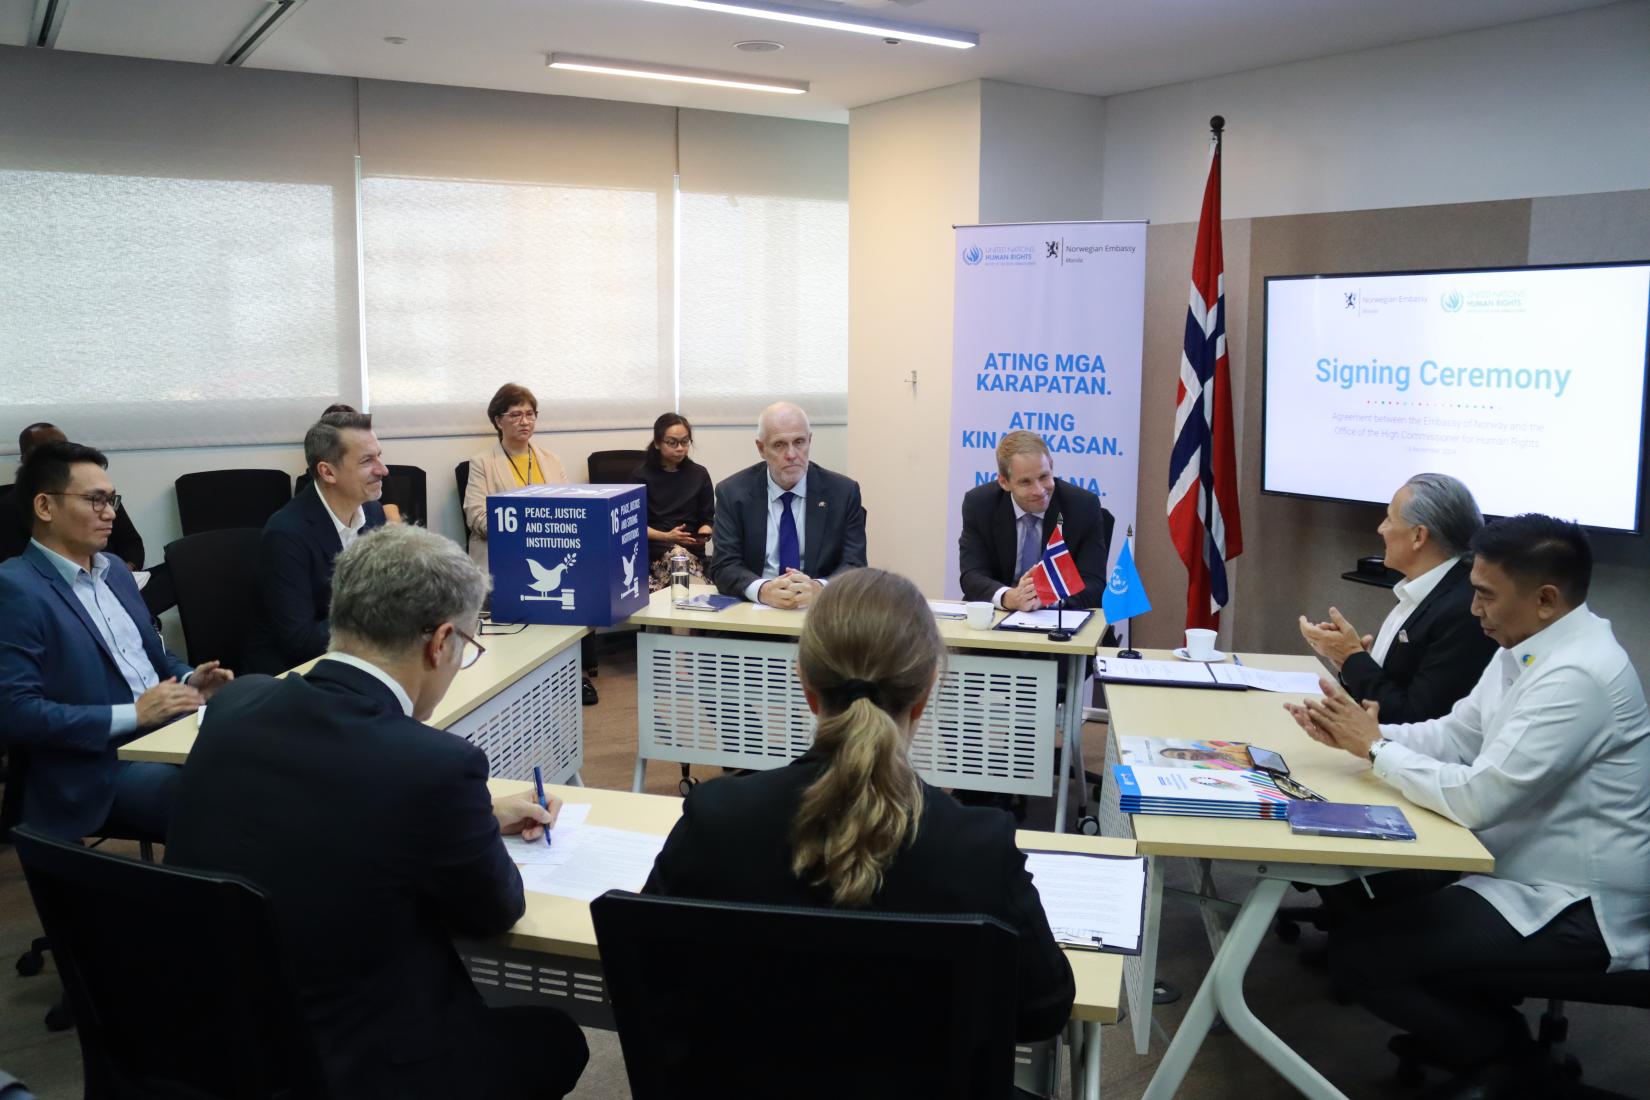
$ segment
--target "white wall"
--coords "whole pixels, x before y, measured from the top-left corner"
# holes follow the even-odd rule
[[[1105,217],[1171,222],[1196,220],[1204,181],[1208,119],[1217,113],[1227,117],[1222,214],[1235,218],[1626,190],[1650,186],[1650,3],[1639,0],[1581,12],[1115,96],[1107,100],[1103,179]]]
[[[1102,218],[1102,172],[1106,103],[1103,98],[995,81],[981,81],[980,110],[979,221],[986,222],[1081,220]]]
[[[860,482],[868,516],[868,557],[871,564],[902,573],[931,595],[943,593],[943,541],[950,502],[945,494],[951,391],[953,225],[977,221],[980,201],[980,82],[975,81],[856,109],[850,113],[849,190],[850,232],[848,473]]]

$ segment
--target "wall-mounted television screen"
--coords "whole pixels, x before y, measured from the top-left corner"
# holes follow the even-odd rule
[[[1266,278],[1262,485],[1263,493],[1385,504],[1405,478],[1422,471],[1448,472],[1466,482],[1488,516],[1544,511],[1600,530],[1641,531],[1647,373],[1650,369],[1650,261],[1624,263],[1392,273],[1283,276]]]

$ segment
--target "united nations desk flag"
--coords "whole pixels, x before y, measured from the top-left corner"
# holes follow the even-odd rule
[[[1151,606],[1142,581],[1133,559],[1127,536],[1102,598],[1102,609],[1107,624],[1114,624],[1150,611]]]

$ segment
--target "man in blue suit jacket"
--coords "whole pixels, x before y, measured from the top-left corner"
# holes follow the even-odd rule
[[[31,521],[31,541],[24,553],[0,566],[0,735],[27,755],[21,821],[51,835],[72,840],[98,831],[151,839],[163,839],[178,771],[169,765],[118,761],[116,747],[134,734],[193,710],[234,674],[210,662],[193,669],[164,649],[126,564],[101,550],[107,544],[118,503],[101,452],[71,443],[50,442],[34,450],[18,471],[16,493],[20,508]]]
[[[781,608],[807,607],[833,574],[866,566],[866,516],[857,482],[810,462],[811,426],[802,408],[781,401],[766,408],[759,418],[756,446],[762,461],[730,476],[717,486],[710,577],[722,593]]]
[[[369,414],[337,412],[324,415],[305,435],[305,459],[313,481],[267,521],[258,548],[256,616],[245,659],[246,671],[278,675],[327,651],[334,560],[360,533],[384,525],[385,513],[379,499],[387,472]]]

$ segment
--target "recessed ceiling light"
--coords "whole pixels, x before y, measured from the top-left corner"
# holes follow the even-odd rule
[[[547,67],[586,72],[789,94],[804,94],[810,89],[807,82],[748,76],[743,74],[552,52],[547,61]]]
[[[647,0],[647,2],[767,19],[802,25],[837,30],[960,49],[973,48],[979,44],[979,36],[975,33],[901,23],[856,15],[836,14],[752,0]]]
[[[764,53],[777,51],[784,48],[783,44],[776,41],[775,40],[745,40],[734,43],[734,48],[745,52]]]
[[[383,38],[384,42],[391,45],[397,46],[407,43],[407,38],[400,36],[387,36]]]

